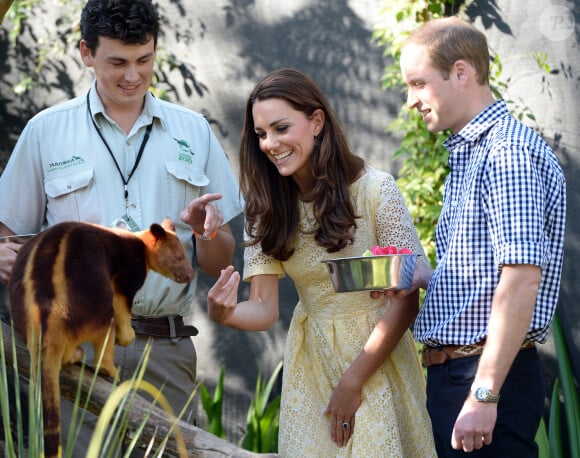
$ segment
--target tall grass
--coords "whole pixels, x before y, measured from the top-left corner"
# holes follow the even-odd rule
[[[86,456],[90,458],[113,456],[129,456],[137,446],[141,435],[155,406],[159,405],[171,418],[171,426],[158,445],[154,446],[154,436],[144,456],[157,457],[163,456],[169,438],[174,435],[180,457],[187,457],[187,452],[178,423],[195,396],[196,390],[192,392],[182,411],[175,416],[169,403],[162,393],[163,387],[157,388],[143,379],[151,349],[149,342],[131,379],[121,383],[113,381],[113,389],[102,410],[92,437]],[[4,433],[4,456],[11,458],[28,456],[33,457],[43,456],[43,433],[41,388],[38,382],[41,376],[39,363],[36,375],[31,373],[26,394],[19,374],[15,336],[13,328],[11,338],[12,371],[10,375],[7,364],[2,327],[0,325],[0,411]],[[79,382],[75,396],[68,437],[63,437],[62,456],[73,457],[74,447],[83,424],[83,420],[97,382],[98,372],[102,359],[101,355],[91,379],[85,402],[81,405],[82,384],[85,374],[84,361],[81,367]],[[128,416],[139,390],[148,393],[153,399],[137,430],[129,433],[128,428],[129,424]],[[24,424],[24,418],[28,418],[28,423]],[[42,360],[39,353],[38,361]]]
[[[572,371],[558,312],[556,312],[552,325],[552,330],[555,346],[560,378],[555,379],[551,397],[549,419],[548,429],[542,419],[535,441],[539,447],[539,458],[580,458],[580,406],[578,398],[578,389]],[[566,422],[562,423],[562,415],[561,408],[563,404]]]

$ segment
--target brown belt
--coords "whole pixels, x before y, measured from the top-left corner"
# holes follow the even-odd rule
[[[193,326],[184,324],[183,317],[178,315],[168,315],[170,316],[152,317],[141,317],[133,316],[131,322],[132,326],[137,334],[159,337],[169,338],[173,340],[177,340],[177,338],[195,336],[198,334],[198,329]]]
[[[484,341],[480,343],[467,345],[448,345],[435,347],[426,345],[423,346],[422,355],[422,362],[425,367],[442,364],[449,360],[453,360],[461,358],[480,355],[483,351],[485,342]],[[526,341],[520,346],[520,350],[524,350],[534,348],[535,346],[534,341]]]

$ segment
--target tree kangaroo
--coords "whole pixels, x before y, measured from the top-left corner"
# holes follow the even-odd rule
[[[114,363],[114,342],[126,346],[134,341],[135,333],[131,326],[131,309],[134,296],[145,280],[148,270],[153,270],[177,282],[186,283],[193,279],[194,271],[178,238],[171,220],[164,220],[162,224],[152,224],[149,229],[134,233],[81,222],[66,222],[57,224],[38,234],[23,245],[17,256],[8,285],[10,300],[11,315],[16,331],[25,337],[31,360],[31,373],[36,374],[39,342],[41,346],[41,382],[44,430],[44,449],[46,458],[61,455],[60,421],[60,372],[62,365],[79,361],[83,354],[79,344],[90,342],[94,346],[95,364],[103,351],[101,370],[112,377],[118,375]],[[111,329],[108,343],[105,335]]]

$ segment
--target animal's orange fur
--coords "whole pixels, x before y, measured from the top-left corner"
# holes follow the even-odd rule
[[[114,361],[114,342],[127,346],[133,342],[135,333],[131,326],[131,306],[135,293],[143,284],[148,270],[154,270],[178,282],[190,282],[194,273],[183,248],[176,235],[171,221],[165,220],[162,226],[154,224],[147,230],[136,233],[107,228],[86,223],[61,223],[46,230],[27,242],[19,252],[9,282],[11,313],[15,329],[25,337],[31,358],[32,375],[36,373],[38,351],[41,344],[41,366],[45,457],[52,457],[61,455],[60,430],[60,393],[59,378],[62,365],[78,361],[82,358],[81,344],[88,341],[94,346],[95,364],[102,353],[101,370],[112,377],[118,376]]]

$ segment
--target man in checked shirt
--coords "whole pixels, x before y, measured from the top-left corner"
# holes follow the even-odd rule
[[[510,115],[504,100],[495,100],[489,86],[488,76],[490,60],[485,36],[469,23],[455,17],[430,21],[414,32],[405,43],[401,57],[401,71],[408,90],[407,104],[420,112],[430,132],[450,130],[452,134],[444,144],[449,151],[450,172],[445,184],[443,206],[436,232],[437,265],[434,272],[416,273],[416,285],[427,288],[425,302],[414,326],[415,338],[424,344],[424,362],[427,367],[427,400],[439,457],[463,456],[467,452],[476,457],[530,457],[539,454],[534,439],[544,409],[545,389],[541,367],[535,345],[545,342],[558,299],[563,255],[566,196],[564,174],[553,151],[533,130],[523,125]]]

